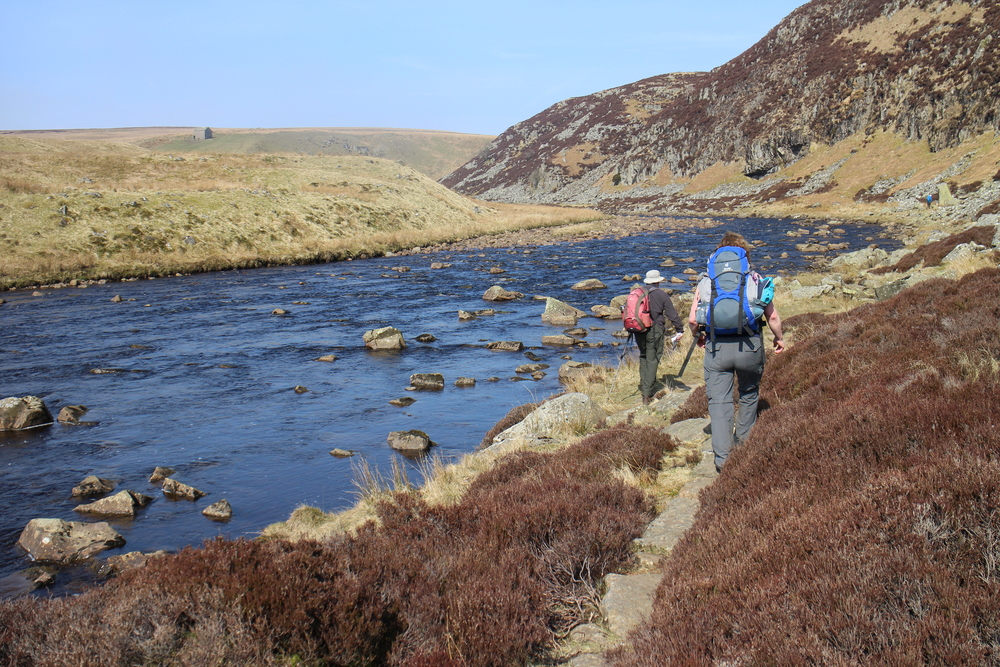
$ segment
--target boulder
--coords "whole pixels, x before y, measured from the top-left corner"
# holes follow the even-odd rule
[[[281,316],[289,314],[289,311],[285,310],[281,308],[276,308],[270,312],[272,315]]]
[[[491,316],[495,315],[497,311],[494,309],[491,308],[487,309],[481,309],[474,311],[474,315],[478,317],[483,316]]]
[[[985,252],[991,249],[973,242],[956,245],[942,260],[942,264],[948,264],[957,261],[963,261],[972,259]]]
[[[194,501],[206,495],[205,493],[188,485],[179,482],[171,478],[164,479],[162,488],[165,496],[172,500],[189,500]]]
[[[557,299],[547,296],[545,309],[541,316],[542,322],[555,325],[568,326],[575,326],[579,318],[586,317],[587,313]]]
[[[43,562],[72,563],[89,559],[101,551],[125,545],[125,539],[105,522],[94,523],[70,522],[52,518],[32,519],[23,530],[17,543],[28,552],[34,560]]]
[[[534,362],[538,362],[542,361],[542,357],[539,356],[530,350],[524,353],[525,357]]]
[[[441,373],[419,373],[410,375],[410,385],[417,389],[426,390],[440,390],[444,388],[444,379]]]
[[[518,366],[515,370],[516,373],[521,373],[530,374],[544,369],[549,368],[549,365],[540,363],[533,363],[531,364],[525,364]]]
[[[335,448],[329,452],[330,455],[339,458],[348,458],[354,456],[354,452],[350,450],[346,450],[339,448]]]
[[[406,348],[406,344],[402,333],[397,329],[393,327],[382,327],[382,328],[366,331],[363,335],[363,339],[367,348],[374,350],[401,350]]]
[[[488,273],[493,275],[498,274],[502,274],[506,272],[503,268],[497,267],[493,267],[489,269]]]
[[[542,404],[522,421],[494,437],[492,447],[517,440],[536,442],[554,435],[556,431],[566,428],[589,428],[604,420],[608,414],[592,399],[584,393],[569,393],[557,397]]]
[[[51,414],[41,399],[34,396],[26,396],[24,397],[10,397],[0,400],[0,431],[7,430],[20,430],[54,423]]]
[[[489,343],[485,346],[488,350],[494,350],[521,352],[524,348],[523,343],[518,341],[498,341]]]
[[[115,486],[114,482],[91,475],[84,478],[77,486],[72,489],[71,496],[83,498],[94,497],[106,494],[114,490]]]
[[[590,333],[586,329],[578,327],[564,330],[563,334],[578,338],[586,337]]]
[[[588,369],[593,368],[592,364],[586,362],[572,361],[567,361],[561,365],[558,371],[558,377],[561,382],[566,382],[577,378],[581,378],[585,376],[589,373]]]
[[[302,385],[297,385],[293,387],[294,392],[298,394],[303,394],[309,392],[308,388]]]
[[[588,279],[577,282],[570,289],[584,291],[603,289],[607,287],[603,282],[597,279]]]
[[[406,452],[425,452],[434,444],[426,433],[415,429],[407,431],[394,431],[389,433],[387,440],[389,446],[396,450]]]
[[[146,506],[153,499],[148,496],[128,490],[124,490],[116,494],[90,503],[80,505],[74,508],[75,511],[85,514],[105,516],[128,517],[134,517],[138,509]]]
[[[439,262],[435,262],[430,265],[430,268],[436,270],[443,269],[451,267],[450,263]]]
[[[227,521],[232,517],[232,509],[230,504],[227,500],[223,499],[206,507],[202,512],[203,515],[214,520]]]
[[[622,316],[620,310],[619,310],[607,305],[596,305],[591,307],[592,314],[597,317],[603,319],[618,319]]]
[[[416,402],[414,398],[408,397],[403,397],[390,400],[389,403],[395,406],[400,407],[406,407]]]
[[[464,377],[460,377],[456,379],[454,384],[458,387],[473,387],[476,385],[476,381],[474,378]]]
[[[149,482],[155,484],[160,483],[165,479],[176,472],[174,469],[166,467],[161,467],[157,466],[154,470],[149,479]]]
[[[910,281],[907,277],[886,284],[875,288],[876,298],[877,300],[882,301],[886,300],[894,296],[907,287]]]
[[[422,343],[429,343],[437,341],[437,338],[431,334],[425,333],[426,334],[421,334],[416,337],[415,340]]]
[[[884,262],[888,257],[888,253],[880,248],[872,247],[868,247],[857,251],[843,254],[833,259],[830,264],[830,268],[844,268],[869,269],[877,266]]]
[[[628,293],[623,295],[619,295],[611,299],[610,303],[610,307],[616,310],[619,318],[621,315],[621,311],[625,305],[628,298]]]
[[[538,381],[543,379],[547,374],[543,371],[539,370],[531,374],[531,376],[534,380]]]
[[[509,291],[498,285],[494,285],[487,290],[483,295],[482,299],[489,301],[509,301],[524,297],[525,296],[521,293],[513,291]]]
[[[565,335],[550,335],[548,336],[543,336],[541,342],[546,345],[567,346],[571,346],[579,343],[578,339]]]
[[[79,424],[79,418],[88,412],[88,410],[85,406],[79,405],[74,405],[70,406],[64,406],[60,411],[57,418],[58,422],[66,424]]]
[[[336,356],[332,354],[324,355],[315,359],[316,361],[325,362],[333,362],[337,360]]]
[[[462,310],[458,310],[458,319],[461,321],[467,321],[471,320],[476,319],[477,316],[472,312]]]

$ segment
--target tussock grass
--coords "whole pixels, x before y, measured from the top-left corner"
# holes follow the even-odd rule
[[[64,282],[73,279],[115,279],[274,265],[302,264],[370,256],[514,230],[576,223],[604,216],[592,211],[551,207],[485,204],[454,193],[410,168],[384,160],[346,156],[322,157],[215,155],[180,160],[129,146],[80,142],[37,142],[0,136],[0,288]]]

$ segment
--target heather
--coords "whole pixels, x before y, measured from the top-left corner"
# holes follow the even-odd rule
[[[870,271],[874,274],[882,274],[890,272],[906,272],[920,265],[924,267],[939,266],[944,258],[960,244],[973,243],[987,247],[992,245],[996,227],[992,225],[977,225],[943,239],[922,245],[912,252],[907,254],[894,264],[886,267],[878,267]]]
[[[702,493],[698,519],[667,562],[650,622],[632,635],[630,645],[613,656],[613,665],[954,665],[996,664],[1000,622],[1000,550],[1000,433],[995,398],[1000,378],[1000,270],[985,269],[956,281],[932,278],[889,299],[835,315],[792,318],[797,341],[786,353],[769,359],[763,391],[767,403],[749,440],[735,451],[719,479]]]
[[[654,479],[665,454],[677,444],[655,428],[622,426],[600,432],[554,453],[519,451],[479,475],[457,503],[432,506],[415,493],[397,492],[377,504],[378,521],[326,541],[220,540],[157,559],[79,597],[50,600],[26,599],[0,604],[0,664],[21,666],[171,664],[277,665],[516,665],[543,656],[560,634],[595,615],[598,582],[606,573],[626,567],[632,559],[631,545],[654,513],[650,497],[621,478]]]

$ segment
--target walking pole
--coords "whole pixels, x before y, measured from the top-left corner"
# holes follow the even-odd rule
[[[695,348],[700,337],[700,336],[695,336],[683,362],[678,373],[676,377],[681,378],[692,355],[694,348]]]

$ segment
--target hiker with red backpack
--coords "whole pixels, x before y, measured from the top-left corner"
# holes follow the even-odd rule
[[[644,406],[652,402],[659,363],[664,350],[666,334],[666,322],[670,322],[676,331],[671,340],[674,344],[683,336],[684,326],[667,292],[659,288],[659,284],[665,279],[658,270],[649,270],[646,275],[642,285],[633,289],[623,310],[623,327],[634,335],[640,355],[639,363],[640,389]]]
[[[759,394],[759,386],[765,363],[763,323],[767,323],[774,337],[775,354],[785,349],[779,314],[773,302],[773,281],[753,271],[749,261],[749,245],[741,234],[727,231],[716,250],[709,258],[707,276],[699,282],[689,316],[689,325],[705,352],[704,373],[712,430],[712,440],[716,469],[721,470],[732,448],[746,440],[756,420]],[[734,384],[739,388],[739,409],[735,411],[733,403]]]

